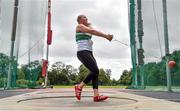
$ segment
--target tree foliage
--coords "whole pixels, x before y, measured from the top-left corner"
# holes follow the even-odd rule
[[[49,72],[49,76],[50,84],[53,85],[58,85],[56,84],[63,85],[72,85],[77,84],[84,80],[87,75],[89,74],[89,70],[82,64],[77,68],[79,69],[77,69],[70,65],[65,65],[65,64],[61,62],[57,62],[53,64],[50,71]],[[99,74],[99,84],[102,85],[111,85],[111,70],[109,69],[100,69]],[[88,85],[92,84],[90,83],[92,82],[88,83]]]
[[[8,74],[7,73],[9,62],[9,57],[6,55],[2,53],[0,53],[0,77],[4,77]]]
[[[119,80],[119,83],[123,85],[130,85],[132,81],[132,70],[128,71],[129,70],[124,70]]]

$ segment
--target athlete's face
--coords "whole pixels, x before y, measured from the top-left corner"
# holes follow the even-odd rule
[[[83,17],[82,15],[80,20],[82,24],[87,25],[88,25],[88,21],[87,17],[83,15]]]

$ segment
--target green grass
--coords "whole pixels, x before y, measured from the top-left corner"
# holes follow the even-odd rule
[[[99,88],[126,88],[128,86],[99,86]],[[73,88],[75,86],[68,86],[58,85],[54,85],[53,88]],[[92,88],[92,86],[85,86],[85,88]]]

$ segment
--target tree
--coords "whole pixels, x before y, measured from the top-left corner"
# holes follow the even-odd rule
[[[0,77],[4,77],[8,74],[7,73],[9,62],[9,57],[6,55],[2,53],[0,53]]]
[[[20,69],[22,68],[18,69],[17,74],[17,79],[25,79],[25,75],[22,69]]]
[[[82,63],[78,69],[79,71],[77,80],[76,80],[78,83],[84,80],[87,75],[88,75],[89,71]]]
[[[109,75],[110,73],[107,74],[104,70],[105,69],[100,69],[99,74],[99,84],[102,85],[109,85],[110,83],[110,79]]]
[[[48,72],[48,79],[50,83],[50,85],[55,85],[57,82],[57,72],[59,71],[53,70],[49,71]]]
[[[114,79],[111,80],[111,85],[114,86],[118,85],[119,83],[120,82]]]
[[[128,71],[129,70],[124,70],[119,80],[120,82],[120,84],[126,85],[130,85],[132,81],[132,70]]]
[[[60,77],[58,84],[59,83],[63,85],[67,85],[70,84],[70,79],[68,77],[68,71],[65,69],[63,69],[59,75]]]
[[[109,80],[111,79],[111,73],[112,73],[111,69],[105,69],[105,73]]]
[[[48,78],[50,82],[51,85],[58,85],[56,84],[61,85],[66,85],[70,84],[70,81],[68,77],[68,70],[66,69],[66,65],[63,63],[59,61],[59,62],[54,63],[51,68],[51,70],[47,73],[49,74],[49,78]]]
[[[60,72],[61,72],[63,68],[64,70],[66,66],[63,62],[59,61],[55,63],[54,63],[51,68],[51,70],[56,70]]]
[[[77,73],[78,73],[77,69],[76,69],[71,65],[66,65],[66,70],[68,75],[67,75],[69,79],[72,84],[75,84],[77,79]]]

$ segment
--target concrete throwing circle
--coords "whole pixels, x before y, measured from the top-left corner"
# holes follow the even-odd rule
[[[21,104],[27,106],[25,105],[36,107],[36,106],[39,107],[100,107],[111,106],[115,106],[131,104],[136,103],[137,101],[132,99],[126,98],[111,97],[107,100],[102,102],[93,102],[92,96],[83,96],[81,99],[81,101],[76,100],[76,98],[72,96],[56,96],[54,97],[43,97],[27,99],[22,100],[18,101],[18,104]]]

